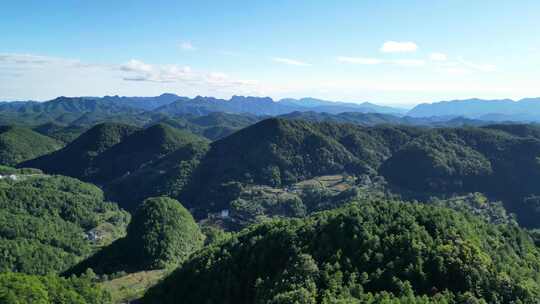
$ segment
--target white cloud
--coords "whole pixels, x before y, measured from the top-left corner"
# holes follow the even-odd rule
[[[388,41],[384,43],[380,49],[381,52],[388,53],[409,52],[415,52],[418,48],[417,44],[413,42],[402,42],[392,41]]]
[[[119,67],[121,71],[129,73],[129,75],[124,75],[123,80],[130,81],[156,82],[161,83],[180,83],[205,87],[209,88],[213,90],[226,88],[231,89],[238,90],[238,92],[252,92],[257,90],[258,82],[254,80],[241,80],[235,79],[222,72],[212,72],[206,73],[193,71],[190,67],[186,66],[172,65],[154,65],[145,63],[141,61],[133,59]]]
[[[191,42],[188,41],[184,41],[179,44],[179,47],[183,50],[189,51],[196,50],[196,49]]]
[[[272,58],[272,59],[274,62],[281,63],[289,65],[300,66],[311,66],[311,64],[305,62],[287,58],[277,57]]]
[[[0,99],[9,100],[18,100],[33,99],[38,100],[51,99],[58,96],[93,96],[122,94],[131,96],[136,95],[161,94],[163,92],[175,92],[185,95],[209,95],[219,97],[226,97],[234,94],[257,95],[265,89],[258,81],[250,79],[238,79],[225,73],[194,70],[190,67],[177,64],[151,64],[141,60],[133,59],[121,64],[99,64],[84,62],[74,59],[52,57],[28,54],[0,54]]]
[[[383,63],[384,61],[380,59],[375,58],[357,57],[351,57],[339,56],[338,58],[337,56],[337,61],[343,63],[357,64],[366,65],[375,65]]]
[[[395,71],[379,75],[360,71],[353,75],[332,75],[332,82],[327,82],[328,77],[308,77],[295,79],[285,73],[278,79],[266,79],[263,83],[250,79],[239,79],[229,71],[200,70],[181,64],[154,64],[134,59],[121,64],[97,64],[93,62],[85,62],[75,59],[25,54],[0,54],[0,99],[9,100],[35,99],[41,100],[58,96],[139,95],[157,95],[163,92],[174,92],[185,96],[205,95],[226,98],[233,94],[288,97],[293,96],[300,97],[323,92],[330,98],[338,99],[342,96],[351,96],[360,99],[407,101],[417,101],[428,95],[435,99],[444,99],[462,96],[494,97],[535,96],[540,95],[538,87],[533,79],[525,75],[519,78],[501,80],[484,77],[483,72],[496,70],[495,66],[488,64],[480,64],[459,58],[442,61],[431,61],[428,53],[427,58],[408,59],[359,57],[335,57],[336,62],[347,64],[378,64],[389,67],[394,67]],[[450,76],[431,77],[429,73],[423,77],[411,77],[404,67],[399,71],[400,66],[420,67],[427,66]],[[258,75],[258,71],[253,71],[253,75]],[[466,73],[466,77],[459,77]]]
[[[170,65],[165,65],[157,66],[148,64],[138,60],[133,59],[119,67],[120,70],[129,73],[129,75],[123,77],[124,80],[133,81],[169,82],[172,82],[180,80],[191,80],[194,76],[190,67],[186,66]]]
[[[431,53],[430,56],[430,60],[435,61],[446,61],[448,60],[448,56],[446,54],[442,53]]]

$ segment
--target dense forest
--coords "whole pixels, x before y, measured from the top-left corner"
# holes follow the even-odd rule
[[[144,299],[144,303],[176,303],[181,298],[183,303],[536,303],[540,295],[540,252],[524,231],[515,226],[490,224],[475,217],[440,207],[399,202],[377,201],[362,201],[335,210],[323,212],[304,219],[273,221],[248,228],[227,241],[202,250],[162,282],[148,292]]]
[[[38,172],[11,170],[10,174],[17,179],[4,178],[0,180],[0,217],[2,224],[0,231],[0,270],[36,274],[58,273],[66,270],[106,245],[125,234],[125,228],[129,220],[129,214],[121,210],[114,203],[103,201],[103,192],[95,186],[68,177],[43,175]]]
[[[146,303],[176,303],[179,297],[186,303],[535,303],[540,296],[540,184],[540,127],[530,124],[491,124],[463,118],[406,118],[389,114],[353,112],[334,114],[308,110],[271,117],[242,113],[222,113],[208,110],[221,101],[200,99],[206,110],[193,109],[197,103],[173,104],[176,97],[164,95],[142,106],[137,99],[110,97],[97,100],[62,98],[44,104],[6,105],[0,119],[11,125],[0,129],[0,303],[118,303],[138,299]],[[323,101],[311,100],[310,110],[327,106]],[[236,107],[245,106],[248,101],[236,96]],[[299,101],[287,100],[282,104],[292,107]],[[265,111],[279,111],[269,106]]]
[[[9,166],[13,166],[24,161],[32,159],[52,152],[62,147],[62,143],[49,137],[42,135],[27,128],[12,126],[0,126],[0,164]]]

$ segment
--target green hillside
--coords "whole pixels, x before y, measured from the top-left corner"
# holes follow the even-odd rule
[[[29,174],[24,171],[12,171],[13,178],[5,178],[0,180],[0,252],[0,272],[11,271],[33,274],[45,274],[63,271],[90,255],[98,249],[123,235],[129,218],[127,213],[118,209],[115,204],[103,201],[103,192],[95,186],[69,177],[41,175],[34,173]]]
[[[120,142],[129,135],[138,130],[137,128],[127,125],[106,123],[94,126],[62,149],[50,154],[22,163],[20,167],[29,167],[38,168],[48,173],[60,174],[74,177],[89,181],[96,172],[95,158],[108,149]]]
[[[194,252],[203,246],[204,236],[190,213],[176,200],[166,197],[147,198],[137,209],[127,229],[127,234],[125,238],[121,238],[92,256],[71,268],[65,274],[70,275],[74,274],[81,275],[89,268],[99,274],[112,274],[122,272],[127,272],[131,273],[140,271],[164,269],[176,266],[183,262]]]
[[[539,227],[540,181],[540,139],[536,138],[535,126],[504,125],[479,128],[472,127],[452,128],[421,128],[398,126],[361,127],[356,125],[277,119],[268,119],[241,130],[225,138],[212,143],[209,151],[201,160],[185,190],[180,193],[180,197],[199,218],[228,209],[235,209],[240,199],[257,213],[269,203],[254,197],[246,199],[246,193],[254,193],[249,189],[255,186],[267,186],[284,190],[299,182],[323,176],[340,175],[349,175],[357,178],[357,183],[366,180],[376,181],[383,192],[389,192],[405,198],[426,201],[433,197],[443,198],[475,192],[485,193],[492,200],[501,200],[509,212],[516,213],[521,224],[528,227]]]
[[[143,111],[124,104],[98,98],[74,97],[59,97],[49,101],[40,102],[4,103],[0,105],[0,123],[5,124],[22,124],[34,126],[48,123],[67,124],[83,124],[90,125],[102,122],[110,119],[115,116],[121,116],[131,121],[136,119],[137,115]]]
[[[146,163],[138,169],[112,181],[105,186],[105,191],[110,199],[117,202],[125,209],[130,211],[134,211],[139,203],[146,198],[150,197],[163,195],[173,197],[179,197],[185,187],[189,182],[194,171],[198,166],[200,160],[208,149],[208,144],[199,138],[193,138],[193,136],[187,136],[185,142],[174,151],[161,158],[155,159]]]
[[[142,129],[120,124],[101,124],[94,127],[59,151],[23,163],[22,166],[39,168],[46,172],[72,176],[103,186],[107,196],[132,212],[147,197],[166,195],[184,201],[199,219],[243,204],[256,211],[268,203],[245,198],[254,186],[265,186],[285,191],[296,183],[325,176],[350,176],[365,186],[376,184],[377,189],[410,199],[426,201],[433,197],[443,198],[475,192],[485,193],[492,201],[502,200],[508,211],[516,213],[521,224],[528,227],[539,227],[540,194],[538,181],[540,177],[540,143],[536,125],[492,125],[483,127],[439,128],[422,128],[406,126],[387,126],[365,127],[359,125],[272,118],[257,123],[211,143],[185,130],[179,130],[167,124],[158,124]],[[197,122],[199,126],[214,126],[222,124],[240,126],[247,123],[245,116],[213,114],[208,116],[185,118],[190,124]]]
[[[416,130],[398,127],[365,128],[360,126],[310,122],[279,119],[268,119],[241,130],[221,140],[212,143],[209,151],[202,160],[181,200],[188,202],[190,208],[200,208],[203,214],[209,211],[215,212],[227,208],[229,203],[237,197],[239,184],[256,184],[276,187],[290,185],[297,182],[319,176],[346,173],[354,175],[375,174],[379,165],[397,149],[417,134]]]
[[[540,226],[538,203],[540,172],[540,140],[523,133],[517,133],[518,127],[501,129],[511,130],[515,134],[525,135],[525,137],[513,136],[506,131],[502,132],[497,130],[470,128],[431,130],[428,134],[411,141],[384,163],[380,171],[391,183],[399,187],[401,192],[412,191],[417,197],[425,197],[435,195],[448,195],[463,192],[482,192],[503,201],[508,210],[517,214],[522,225],[536,227]]]
[[[67,125],[63,125],[50,122],[34,127],[33,130],[39,133],[66,143],[69,143],[78,137],[88,129],[88,127]]]
[[[39,304],[62,303],[93,304],[106,304],[113,303],[109,294],[92,281],[93,278],[87,276],[80,278],[62,278],[49,275],[45,276],[28,275],[24,274],[6,272],[8,273],[0,273],[0,303],[5,304],[21,304],[26,303]]]
[[[246,114],[236,114],[216,112],[201,116],[192,115],[188,114],[171,117],[166,116],[162,117],[155,117],[154,121],[169,125],[175,128],[188,130],[193,133],[204,137],[211,140],[217,140],[225,137],[243,128],[251,125],[261,120],[258,116]]]
[[[52,152],[62,147],[62,143],[52,138],[45,136],[26,128],[11,126],[0,126],[0,165],[14,166],[24,161],[38,157]]]
[[[150,162],[155,161],[180,148],[188,144],[198,142],[204,142],[206,141],[188,132],[182,131],[162,124],[158,124],[138,131],[128,136],[115,145],[104,151],[95,158],[95,171],[90,179],[100,183],[105,183],[135,171]]]
[[[540,296],[540,253],[527,234],[515,226],[490,224],[476,217],[444,208],[417,204],[380,201],[364,201],[339,209],[320,213],[306,219],[273,221],[246,229],[222,245],[212,246],[202,251],[146,294],[143,303],[176,303],[181,298],[183,303],[396,303],[535,303]]]

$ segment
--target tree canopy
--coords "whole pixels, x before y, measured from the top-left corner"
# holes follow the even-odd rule
[[[101,246],[106,245],[124,234],[129,217],[125,211],[121,211],[114,203],[104,201],[102,191],[94,185],[84,183],[72,178],[57,176],[16,174],[17,180],[5,179],[0,180],[0,253],[0,271],[14,271],[32,274],[44,274],[61,272],[74,265],[94,252]]]
[[[165,197],[156,197],[147,199],[140,205],[128,227],[127,241],[131,249],[130,253],[139,264],[148,269],[163,268],[169,265],[181,263],[188,258],[190,254],[203,246],[204,238],[198,226],[191,215],[178,201]]]
[[[540,252],[526,232],[511,224],[494,225],[472,215],[436,206],[388,201],[363,201],[335,210],[322,212],[304,219],[272,221],[246,229],[228,241],[205,249],[190,260],[160,284],[150,290],[144,298],[144,303],[175,303],[180,298],[186,303],[535,303],[540,296]]]

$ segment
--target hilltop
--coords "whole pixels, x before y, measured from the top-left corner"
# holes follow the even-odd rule
[[[0,165],[14,166],[24,161],[38,157],[52,152],[62,147],[62,143],[52,138],[45,136],[26,128],[13,126],[0,126]]]
[[[67,175],[104,186],[110,196],[121,203],[126,208],[131,209],[151,193],[163,194],[168,190],[177,192],[182,189],[171,188],[175,185],[187,183],[186,179],[190,176],[186,171],[204,153],[207,140],[191,133],[162,124],[158,124],[142,129],[128,125],[107,123],[97,125],[81,135],[62,149],[23,163],[19,166],[38,168],[48,173]]]
[[[90,180],[95,170],[95,165],[94,161],[97,156],[113,146],[120,142],[129,135],[135,132],[139,128],[121,124],[113,124],[108,123],[97,125],[85,132],[73,141],[60,150],[20,164],[21,167],[28,167],[39,168],[48,173],[59,174],[76,177],[81,179]]]

